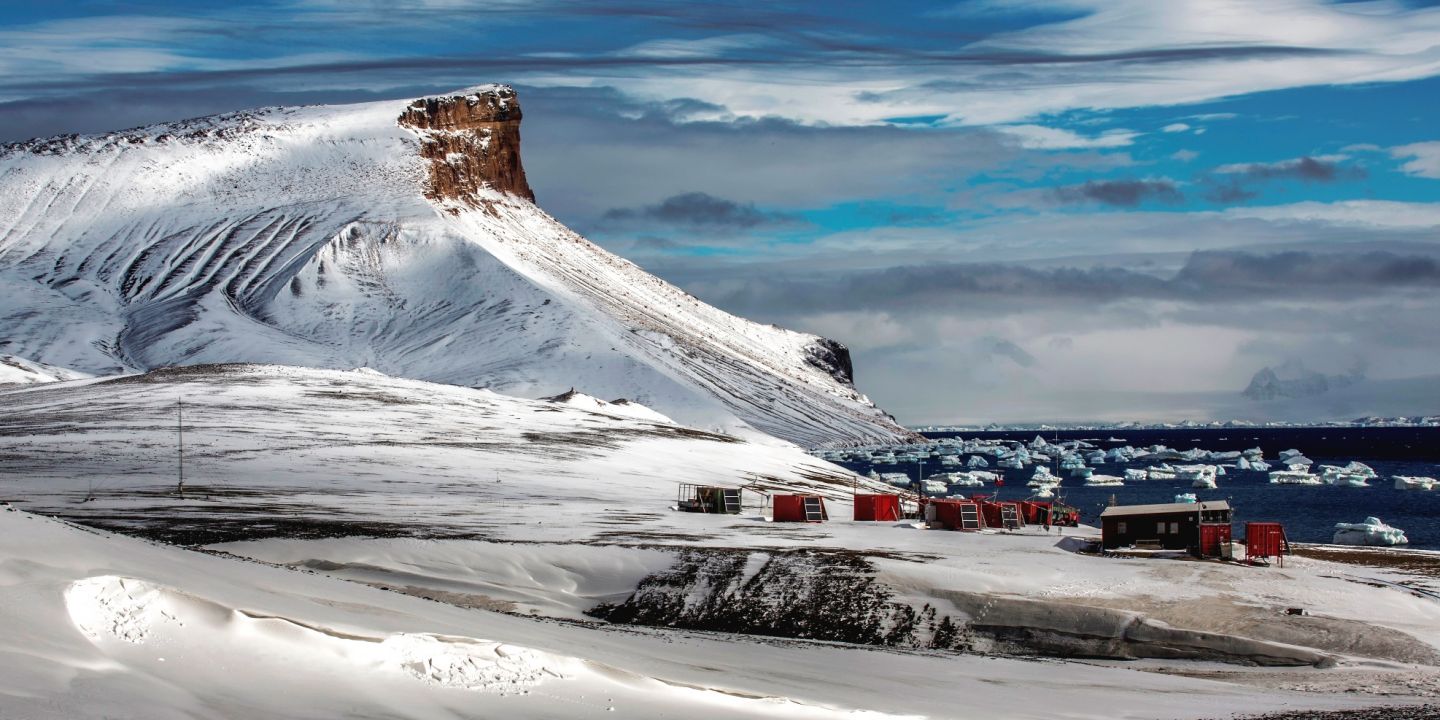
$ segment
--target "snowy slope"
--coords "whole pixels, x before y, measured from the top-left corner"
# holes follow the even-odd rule
[[[958,703],[978,717],[1035,718],[1200,718],[1301,706],[1353,707],[1356,700],[1338,695],[1308,696],[1207,680],[1080,665],[898,652],[815,643],[755,642],[710,634],[609,628],[548,621],[433,602],[363,585],[89,531],[25,512],[0,513],[0,715],[30,718],[100,717],[134,719],[277,717],[336,718],[574,717],[809,718],[955,717]]]
[[[11,384],[27,384],[51,382],[84,378],[86,374],[44,364],[32,362],[10,355],[0,355],[0,385]]]
[[[753,488],[745,499],[752,508],[762,501],[761,491],[810,489],[842,502],[863,479],[790,446],[751,442],[660,421],[459,387],[388,377],[373,371],[335,371],[269,366],[190,366],[130,376],[0,388],[0,497],[34,509],[111,527],[148,529],[183,540],[274,535],[361,534],[529,538],[552,529],[564,540],[643,538],[654,530],[649,521],[671,514],[679,482]],[[186,490],[179,492],[178,465],[182,419]]]
[[[819,338],[749,322],[714,309],[572,233],[531,203],[518,162],[518,107],[509,88],[488,85],[461,96],[423,102],[381,102],[350,106],[263,109],[97,136],[67,137],[8,146],[0,157],[0,353],[96,375],[199,363],[254,362],[330,368],[371,367],[388,374],[539,397],[574,388],[596,397],[630,398],[684,424],[745,434],[763,433],[810,446],[887,440],[909,436],[853,388],[845,348]],[[467,107],[499,109],[465,127],[451,116]]]

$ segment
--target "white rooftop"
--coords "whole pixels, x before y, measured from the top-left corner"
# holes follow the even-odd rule
[[[1121,506],[1109,506],[1101,513],[1101,517],[1157,514],[1205,511],[1230,510],[1228,501],[1221,500],[1192,503],[1173,503]]]

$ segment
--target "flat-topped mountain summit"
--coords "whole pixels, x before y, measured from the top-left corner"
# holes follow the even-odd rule
[[[100,375],[202,363],[253,362],[340,369],[371,367],[391,375],[540,397],[575,388],[595,397],[629,397],[683,424],[744,434],[759,432],[807,445],[882,442],[910,435],[854,388],[848,352],[837,342],[744,320],[707,305],[571,232],[536,206],[520,158],[520,106],[512,88],[492,84],[443,97],[337,106],[261,109],[91,136],[68,136],[7,145],[0,155],[0,353],[76,373]]]

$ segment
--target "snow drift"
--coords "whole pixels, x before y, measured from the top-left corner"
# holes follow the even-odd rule
[[[484,86],[455,96],[345,106],[261,109],[94,136],[67,136],[0,147],[0,353],[92,376],[202,363],[255,362],[326,368],[368,367],[393,375],[541,397],[573,387],[594,396],[630,398],[684,424],[742,434],[757,431],[806,445],[884,442],[911,436],[854,389],[848,350],[834,341],[746,321],[715,309],[572,233],[535,205],[519,156],[520,107],[508,86]]]

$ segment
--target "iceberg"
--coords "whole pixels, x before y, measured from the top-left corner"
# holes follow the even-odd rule
[[[1357,461],[1352,461],[1342,468],[1345,473],[1357,475],[1370,479],[1378,477],[1377,473],[1369,466]]]
[[[1129,481],[1143,481],[1148,479],[1148,474],[1146,470],[1140,469],[1126,469],[1124,472],[1124,480]]]
[[[1153,466],[1147,469],[1147,475],[1149,480],[1172,480],[1177,479],[1177,471],[1171,466],[1163,463],[1159,466]]]
[[[1089,487],[1119,487],[1124,485],[1122,477],[1102,474],[1095,474],[1086,479],[1084,486]]]
[[[1346,545],[1388,546],[1408,544],[1408,540],[1400,529],[1387,525],[1376,517],[1367,517],[1363,523],[1337,523],[1335,533],[1332,539],[1332,543]]]
[[[1269,472],[1269,483],[1274,484],[1305,485],[1321,485],[1325,482],[1319,477],[1304,470],[1278,470]]]
[[[989,463],[983,456],[977,455],[972,455],[966,463],[967,467],[972,469],[983,468],[989,468]]]
[[[1197,503],[1198,499],[1196,494],[1192,493],[1183,493],[1174,495],[1174,503]]]
[[[1326,483],[1338,487],[1368,487],[1367,476],[1362,474],[1353,473],[1348,470],[1348,466],[1344,468],[1332,465],[1320,465],[1320,477]]]
[[[1086,462],[1092,465],[1097,465],[1105,463],[1107,459],[1107,455],[1106,452],[1096,451],[1089,454],[1086,458]]]
[[[909,476],[905,473],[895,473],[880,473],[878,479],[888,484],[896,487],[907,488],[911,486],[912,482]]]
[[[1175,467],[1175,476],[1177,480],[1192,482],[1192,487],[1204,489],[1213,489],[1217,487],[1216,481],[1217,471],[1216,465],[1184,465]]]
[[[1393,476],[1395,490],[1416,491],[1432,491],[1440,487],[1440,483],[1434,478],[1428,477],[1406,476]]]

